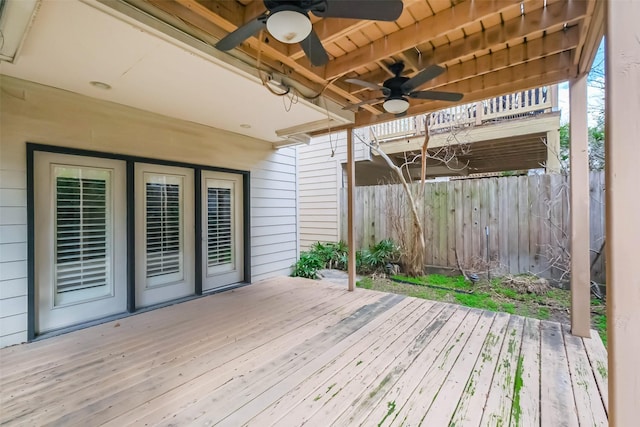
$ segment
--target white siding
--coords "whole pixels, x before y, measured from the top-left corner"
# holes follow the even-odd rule
[[[26,142],[54,145],[243,170],[251,171],[251,210],[252,280],[256,281],[270,276],[288,274],[297,257],[296,190],[296,151],[291,148],[274,151],[269,143],[235,134],[110,103],[0,75],[2,95],[0,99],[0,126],[2,133],[0,144],[0,347],[25,341],[27,337],[27,275]]]
[[[335,242],[339,241],[340,220],[339,189],[343,187],[342,165],[346,162],[346,132],[339,132],[313,138],[310,144],[297,147],[298,159],[299,215],[300,241],[300,250],[307,250],[314,242]],[[370,152],[368,147],[360,142],[358,138],[354,138],[354,152],[356,161],[370,159]],[[365,132],[359,130],[361,137],[366,137]]]
[[[256,281],[276,274],[287,275],[291,272],[290,266],[297,260],[296,203],[296,163],[295,150],[291,148],[284,148],[275,153],[267,160],[257,165],[251,176],[251,208],[252,234],[251,243],[253,280]]]

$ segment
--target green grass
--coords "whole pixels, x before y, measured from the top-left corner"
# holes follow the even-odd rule
[[[373,287],[373,281],[371,278],[367,277],[362,279],[361,280],[356,282],[356,286],[361,288],[368,289],[372,289]]]
[[[499,306],[497,302],[492,299],[489,294],[485,293],[463,294],[456,293],[454,296],[456,302],[462,305],[469,307],[489,310],[494,311],[498,311]]]
[[[465,280],[463,276],[450,277],[436,274],[413,278],[405,276],[393,276],[408,283],[396,282],[381,278],[364,278],[357,283],[357,287],[405,295],[412,297],[458,304],[469,307],[536,318],[543,320],[551,320],[569,324],[570,294],[568,290],[553,288],[541,295],[530,293],[521,293],[505,284],[499,278],[495,278],[489,283],[485,282],[474,285]],[[594,299],[591,301],[593,314],[592,319],[592,327],[598,331],[606,347],[607,344],[607,323],[603,301]]]
[[[418,277],[392,276],[402,282],[380,279],[365,278],[357,283],[358,287],[402,294],[418,298],[455,303],[469,307],[537,318],[544,320],[554,320],[569,321],[558,317],[558,313],[564,314],[570,306],[570,291],[559,289],[552,289],[542,295],[521,293],[505,284],[498,278],[494,278],[490,283],[471,284],[462,276],[456,276],[450,277],[437,274]]]
[[[607,320],[606,315],[602,314],[598,315],[596,315],[594,320],[596,328],[606,348],[607,346]]]
[[[548,320],[550,317],[550,312],[549,308],[544,307],[540,307],[538,310],[537,317],[542,320]]]
[[[464,278],[464,276],[451,276],[451,277],[438,274],[426,275],[428,276],[412,277],[400,275],[390,277],[394,279],[419,285],[428,285],[451,289],[468,291],[473,289],[473,285]]]

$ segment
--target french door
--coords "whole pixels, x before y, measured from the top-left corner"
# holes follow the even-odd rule
[[[203,291],[211,290],[240,282],[244,279],[243,215],[243,205],[242,176],[237,174],[207,171],[202,171],[202,178],[202,255],[202,285]]]
[[[196,294],[196,244],[201,256],[202,289],[206,292],[244,281],[244,235],[243,174],[201,170],[200,194],[195,194],[196,167],[175,167],[134,161],[133,182],[127,182],[126,160],[35,151],[33,155],[34,201],[34,303],[35,333],[39,334],[127,312],[129,295],[135,296],[135,308],[148,307]],[[134,192],[132,227],[135,246],[128,247],[127,222],[127,188]],[[196,196],[199,200],[202,234],[196,237]],[[135,270],[134,281],[128,282],[128,261]]]
[[[121,161],[41,152],[36,152],[34,158],[34,197],[37,207],[34,213],[34,246],[37,266],[34,277],[36,306],[35,327],[37,334],[108,316],[126,311],[126,211],[125,162]]]
[[[163,166],[150,164],[136,163],[135,167],[136,253],[136,307],[143,307],[153,305],[194,294],[195,290],[194,279],[194,247],[195,243],[194,212],[194,169]]]

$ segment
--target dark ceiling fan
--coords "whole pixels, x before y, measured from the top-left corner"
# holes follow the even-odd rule
[[[403,8],[403,0],[263,0],[267,11],[227,35],[216,44],[216,48],[223,51],[231,50],[253,35],[266,28],[273,37],[281,42],[290,44],[299,43],[312,64],[317,67],[328,63],[328,56],[319,38],[313,29],[308,13],[310,12],[320,18],[341,18],[365,20],[394,21],[401,15]]]
[[[346,82],[365,87],[374,90],[382,90],[383,97],[375,98],[345,107],[344,109],[356,109],[363,105],[384,102],[383,107],[387,112],[395,114],[398,116],[404,115],[409,107],[409,103],[406,97],[417,99],[450,101],[453,102],[461,100],[464,94],[458,93],[426,90],[420,91],[415,90],[428,81],[434,79],[446,70],[438,65],[431,65],[422,70],[412,78],[401,76],[404,69],[404,63],[400,62],[396,62],[388,67],[395,76],[385,80],[382,86],[369,82],[357,79],[345,79]]]

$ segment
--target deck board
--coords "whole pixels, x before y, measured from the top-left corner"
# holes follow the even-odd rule
[[[569,365],[578,418],[581,426],[606,426],[608,423],[607,416],[602,401],[594,401],[591,396],[598,393],[597,384],[584,347],[583,340],[579,337],[571,335],[569,326],[564,324],[562,328],[566,347]]]
[[[591,340],[574,337],[558,324],[361,289],[349,293],[340,285],[284,277],[154,310],[40,341],[0,350],[0,425],[213,425],[228,426],[309,425],[313,426],[378,425],[562,425],[607,425],[606,350],[596,334]]]
[[[541,326],[541,394],[544,398],[541,401],[541,425],[572,426],[579,426],[569,369],[561,326],[557,323],[542,321]]]
[[[442,307],[435,307],[432,303],[424,304],[420,302],[418,307],[398,323],[385,334],[375,334],[375,341],[367,342],[368,347],[359,352],[357,360],[353,358],[340,356],[335,360],[337,365],[343,368],[319,385],[299,403],[288,412],[281,407],[282,417],[295,424],[301,424],[314,417],[324,420],[328,425],[331,421],[331,415],[340,414],[339,405],[349,403],[358,397],[362,391],[361,383],[370,383],[376,376],[376,372],[383,370],[394,361],[401,363],[397,358],[405,347],[415,341],[420,331],[418,319],[423,318],[431,318],[436,315]],[[262,425],[260,419],[252,421],[251,425]],[[230,422],[222,425],[241,425],[241,423]],[[359,347],[362,343],[356,343],[354,347]]]
[[[500,426],[509,425],[511,417],[513,399],[515,388],[516,371],[520,353],[522,340],[522,335],[524,324],[524,318],[517,316],[511,316],[506,332],[506,336],[499,354],[491,386],[480,425],[483,426]]]
[[[512,406],[511,423],[524,427],[535,427],[540,426],[540,348],[541,342],[540,325],[540,321],[536,319],[527,318],[524,325],[523,336],[520,357],[518,361],[517,377],[516,381],[522,381],[518,391],[514,389],[514,393],[518,393],[514,398],[514,405]]]
[[[451,424],[458,426],[463,426],[470,425],[479,426],[482,418],[488,395],[492,386],[492,382],[498,358],[506,333],[509,323],[510,315],[503,313],[497,313],[493,323],[487,334],[482,347],[479,352],[475,365],[466,382],[463,394],[458,401],[458,404],[451,418]]]

